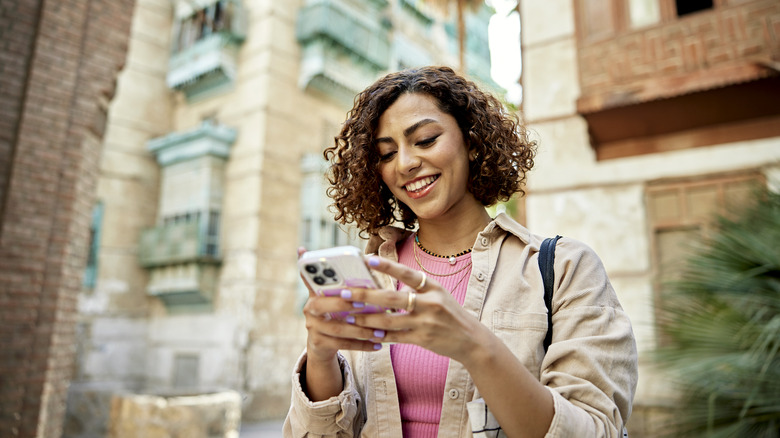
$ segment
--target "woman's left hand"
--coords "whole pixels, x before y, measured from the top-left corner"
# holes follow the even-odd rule
[[[476,350],[478,333],[487,330],[476,318],[466,312],[447,290],[435,280],[418,271],[397,263],[375,256],[369,256],[368,265],[375,270],[389,275],[406,284],[400,291],[381,289],[353,289],[350,301],[367,303],[399,310],[407,310],[405,312],[368,314],[355,314],[355,325],[385,330],[387,335],[381,341],[414,344],[463,363]]]

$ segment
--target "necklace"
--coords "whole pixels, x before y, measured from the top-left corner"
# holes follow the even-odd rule
[[[464,274],[452,289],[452,292],[454,292],[463,281],[466,278],[470,276],[471,271],[469,271]],[[471,264],[470,264],[466,267],[470,267]]]
[[[444,274],[440,274],[434,273],[426,269],[421,262],[418,255],[416,247],[413,247],[414,258],[417,264],[422,270],[428,274],[435,276],[442,277],[447,277],[452,276],[459,273],[463,271],[471,266],[472,262],[470,261],[463,267],[451,273]]]
[[[435,257],[447,259],[449,261],[450,265],[454,265],[456,262],[456,258],[463,255],[470,253],[473,249],[471,247],[457,254],[446,256],[440,255],[432,252],[423,247],[419,240],[418,236],[415,232],[415,242],[417,247],[425,253]]]

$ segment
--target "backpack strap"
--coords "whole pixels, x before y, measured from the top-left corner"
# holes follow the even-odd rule
[[[559,234],[554,238],[546,238],[542,243],[540,248],[538,261],[544,285],[544,299],[547,310],[548,328],[543,344],[545,353],[546,353],[551,342],[552,338],[552,300],[555,276],[554,271],[554,263],[555,249],[557,242],[561,237]]]

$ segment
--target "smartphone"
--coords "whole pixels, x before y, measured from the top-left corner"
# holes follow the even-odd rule
[[[365,264],[362,253],[359,249],[353,246],[341,246],[332,248],[304,252],[298,262],[298,266],[304,280],[316,294],[326,296],[339,296],[343,288],[348,287],[378,288],[371,273]],[[387,310],[377,306],[367,305],[352,312],[340,312],[331,314],[331,317],[341,319],[352,313],[375,313]]]

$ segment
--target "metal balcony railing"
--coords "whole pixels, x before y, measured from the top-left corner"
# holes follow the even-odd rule
[[[210,212],[205,220],[197,213],[193,213],[190,217],[168,221],[160,226],[145,230],[142,234],[139,249],[139,258],[141,266],[148,268],[193,262],[212,263],[218,263],[220,260],[218,252],[218,232],[219,212]]]

